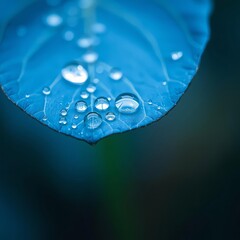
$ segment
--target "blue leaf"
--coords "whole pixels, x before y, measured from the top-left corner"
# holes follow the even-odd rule
[[[57,131],[93,143],[109,135],[126,131],[145,126],[163,117],[168,111],[174,107],[187,88],[197,70],[199,62],[209,36],[208,22],[211,5],[209,0],[112,0],[99,1],[89,0],[71,0],[67,1],[55,0],[40,1],[30,4],[12,18],[5,30],[0,47],[0,84],[8,97],[31,116]],[[18,6],[5,2],[3,9],[11,13],[23,6]]]

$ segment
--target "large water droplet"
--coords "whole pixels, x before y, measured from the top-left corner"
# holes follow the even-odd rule
[[[171,55],[173,60],[176,61],[182,58],[183,56],[183,52],[179,51],[180,52],[173,52]]]
[[[86,82],[88,78],[88,73],[85,68],[81,65],[77,63],[71,63],[62,69],[62,77],[66,80],[72,83],[78,84],[82,84]]]
[[[62,24],[63,20],[61,16],[57,14],[51,14],[46,17],[46,22],[49,26],[54,27],[56,27]]]
[[[51,91],[49,87],[44,87],[42,93],[45,95],[50,95]]]
[[[101,97],[97,99],[96,98],[95,104],[95,108],[101,111],[107,110],[109,107],[109,103],[108,99],[104,98],[105,97]]]
[[[108,113],[107,113],[105,117],[107,121],[111,122],[115,120],[116,119],[116,115],[114,113],[110,112]]]
[[[88,107],[86,102],[84,101],[78,101],[75,106],[75,110],[76,108],[77,112],[82,113],[86,111]]]
[[[116,107],[119,112],[125,114],[132,114],[136,112],[139,107],[139,102],[138,98],[135,95],[127,93],[125,94],[121,94],[121,95],[117,97],[115,104]]]
[[[102,118],[98,113],[92,112],[93,113],[89,113],[85,118],[84,121],[87,128],[93,130],[99,127],[102,123]]]
[[[122,79],[123,75],[123,73],[118,68],[114,68],[112,69],[111,70],[109,76],[112,80],[118,81]]]

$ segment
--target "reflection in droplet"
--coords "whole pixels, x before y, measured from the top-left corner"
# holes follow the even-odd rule
[[[91,64],[95,63],[98,59],[98,54],[95,52],[90,52],[86,53],[84,56],[83,54],[83,58],[84,62]]]
[[[97,113],[94,112],[90,113],[85,117],[84,122],[87,128],[93,130],[99,127],[102,123],[102,117]]]
[[[86,102],[84,101],[78,101],[75,106],[75,110],[76,108],[77,112],[82,113],[86,111],[88,107]]]
[[[118,81],[122,79],[123,75],[123,73],[117,68],[113,68],[110,72],[109,77],[113,80]]]
[[[82,92],[80,96],[82,97],[80,98],[87,99],[88,99],[89,95],[89,93],[84,91],[85,92]]]
[[[105,117],[107,121],[111,122],[115,120],[116,119],[116,115],[114,113],[110,112],[108,113],[107,113]]]
[[[51,91],[49,87],[44,87],[42,93],[45,95],[50,95]]]
[[[95,104],[95,108],[101,111],[107,110],[109,107],[109,103],[108,99],[104,98],[105,97],[101,97],[97,99],[96,98]]]
[[[153,104],[152,100],[148,100],[148,104],[151,105]]]
[[[46,17],[46,22],[49,26],[54,27],[56,27],[62,24],[63,20],[61,16],[57,14],[51,14]]]
[[[60,114],[63,116],[67,116],[68,113],[66,109],[62,109]]]
[[[30,98],[30,96],[31,95],[27,94],[26,93],[25,98]]]
[[[45,122],[48,120],[47,116],[44,116],[42,120]]]
[[[172,55],[171,54],[173,60],[176,61],[182,58],[183,56],[183,52],[179,51],[180,52],[173,52]]]
[[[78,119],[80,117],[78,115],[74,115],[74,119]]]
[[[90,93],[94,93],[96,90],[96,86],[95,86],[91,84],[87,87],[87,89],[86,90]]]
[[[62,77],[66,80],[72,83],[78,84],[82,84],[86,82],[88,78],[88,73],[85,68],[81,65],[77,63],[71,63],[62,69]]]
[[[127,93],[125,94],[121,94],[121,95],[117,97],[115,104],[116,107],[119,112],[125,114],[132,114],[136,112],[139,107],[139,102],[138,98],[135,95]]]
[[[67,121],[65,117],[61,117],[59,121],[59,124],[64,125],[68,124],[67,123]]]

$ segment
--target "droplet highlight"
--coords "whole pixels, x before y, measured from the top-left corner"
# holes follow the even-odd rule
[[[107,113],[105,117],[107,121],[111,122],[115,120],[116,119],[116,115],[114,113],[110,112],[108,113]]]
[[[120,69],[116,68],[112,68],[114,69],[111,69],[109,76],[112,80],[117,81],[121,80],[123,76],[123,74]]]
[[[175,61],[176,61],[182,58],[183,56],[183,52],[179,51],[180,52],[173,52],[171,55],[172,59]]]
[[[108,109],[110,105],[108,99],[104,98],[105,97],[101,97],[97,99],[96,98],[95,104],[95,108],[101,111],[107,110]]]
[[[51,91],[52,90],[48,87],[44,87],[42,91],[43,94],[47,96],[48,95],[50,95]]]

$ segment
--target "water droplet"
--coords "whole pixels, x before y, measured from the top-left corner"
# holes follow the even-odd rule
[[[31,95],[27,94],[26,93],[25,98],[30,98],[30,96]]]
[[[161,107],[159,106],[156,108],[159,110],[161,110]]]
[[[45,122],[48,120],[46,116],[44,116],[42,120]]]
[[[66,109],[61,110],[61,113],[59,113],[63,116],[67,116],[68,113]]]
[[[123,75],[123,73],[117,68],[113,68],[110,72],[109,77],[113,80],[118,81],[122,79]]]
[[[77,124],[73,123],[75,124],[72,124],[72,129],[76,129],[78,127]]]
[[[115,104],[116,107],[120,113],[127,114],[132,114],[136,112],[139,107],[139,102],[138,98],[134,95],[132,94],[128,94],[129,93],[125,94],[121,94],[121,95],[117,97]]]
[[[113,113],[109,112],[108,114],[107,112],[105,119],[106,117],[106,120],[111,122],[115,120],[116,119],[116,115]]]
[[[65,117],[61,117],[59,121],[59,124],[64,125],[68,124],[67,123],[67,121]]]
[[[77,63],[71,63],[62,69],[62,77],[66,80],[72,83],[78,84],[82,84],[86,82],[88,78],[88,73],[85,68],[81,65]]]
[[[180,52],[173,52],[171,55],[173,60],[176,61],[182,58],[183,56],[183,52],[179,51]]]
[[[104,33],[106,30],[106,26],[104,24],[100,23],[95,23],[92,27],[93,32],[97,33],[98,34]]]
[[[152,100],[148,100],[148,104],[151,105],[153,104]]]
[[[56,27],[62,24],[63,20],[61,16],[57,14],[51,14],[46,17],[46,22],[49,26],[54,27]]]
[[[87,92],[82,92],[80,96],[82,97],[80,98],[87,99],[89,97],[89,93]]]
[[[72,41],[74,38],[74,33],[71,31],[66,31],[64,34],[64,39],[67,41]]]
[[[87,63],[91,64],[96,62],[98,59],[98,54],[95,52],[89,52],[84,55],[83,56],[83,60]]]
[[[166,86],[167,84],[167,82],[165,81],[161,83],[163,84],[161,85]]]
[[[77,111],[77,112],[82,113],[86,111],[88,107],[86,103],[87,102],[81,101],[80,101],[76,103],[75,108]]]
[[[91,84],[87,87],[87,89],[86,90],[90,93],[94,93],[96,90],[96,86],[95,86]]]
[[[111,97],[106,98],[109,100],[107,101],[111,101],[112,100]]]
[[[44,87],[42,93],[47,96],[48,95],[50,95],[51,91],[49,87]]]
[[[92,46],[93,45],[93,41],[92,38],[80,38],[77,42],[78,46],[82,48],[88,48]]]
[[[93,81],[94,84],[98,84],[100,80],[98,78],[94,78]]]
[[[109,107],[110,106],[109,103],[108,99],[104,98],[105,97],[101,97],[97,99],[96,98],[95,104],[95,108],[102,111],[107,110]]]
[[[74,115],[74,119],[78,119],[80,117],[78,115]]]
[[[85,118],[84,121],[87,128],[93,130],[99,127],[102,123],[102,118],[98,113],[92,112],[93,113],[89,113]]]

